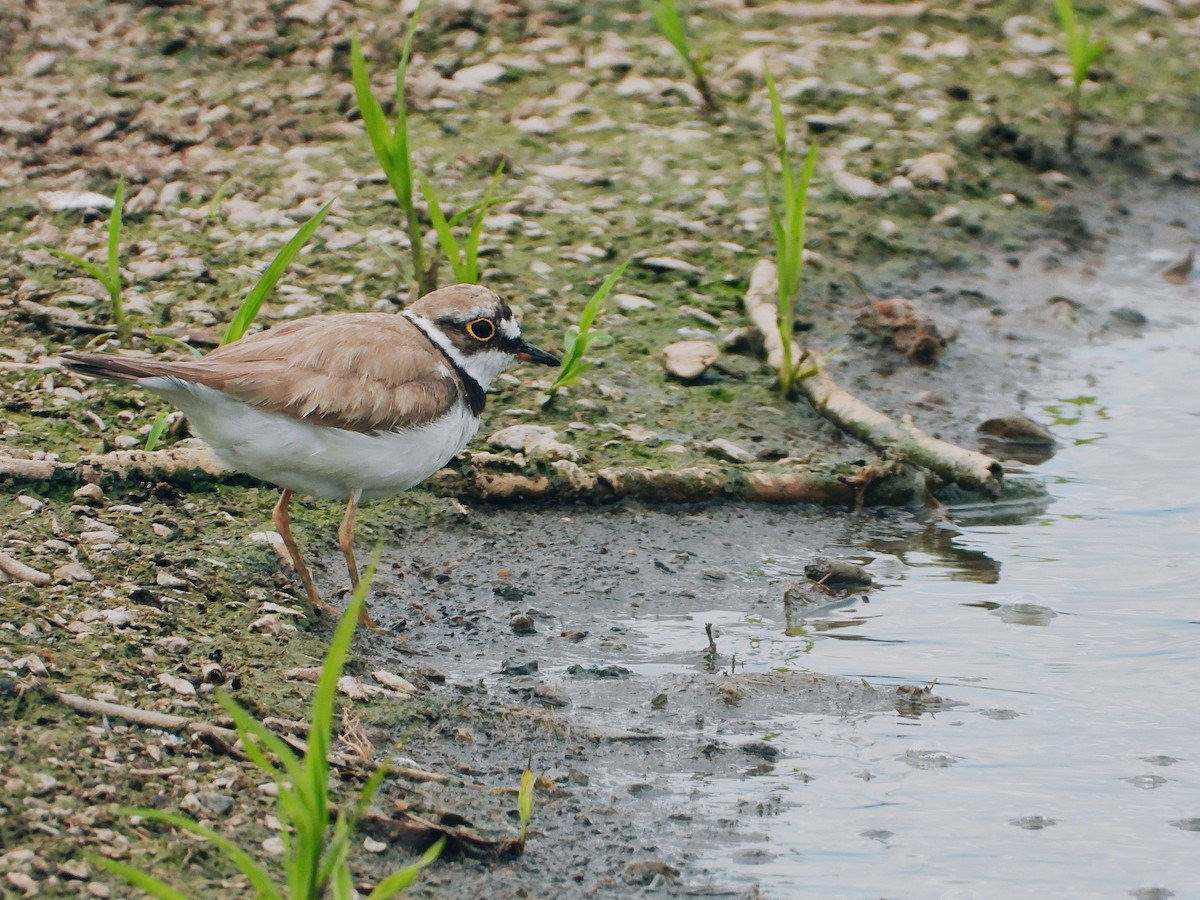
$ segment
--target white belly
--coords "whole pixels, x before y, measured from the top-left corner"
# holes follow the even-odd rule
[[[449,413],[427,425],[402,431],[370,435],[317,425],[256,408],[204,386],[163,377],[143,379],[141,385],[171,401],[185,413],[194,432],[207,443],[222,462],[230,468],[299,493],[333,499],[346,499],[355,490],[361,490],[363,500],[397,494],[424,480],[448,462],[476,433],[480,421],[460,402]]]

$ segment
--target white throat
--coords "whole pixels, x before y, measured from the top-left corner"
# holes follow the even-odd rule
[[[437,324],[421,316],[406,312],[402,313],[452,360],[460,367],[486,391],[496,376],[513,366],[517,360],[510,354],[497,349],[482,350],[468,355],[463,353],[446,337]]]

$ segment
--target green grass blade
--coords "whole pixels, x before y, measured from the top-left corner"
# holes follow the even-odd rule
[[[631,261],[627,260],[608,276],[585,305],[579,320],[578,330],[573,339],[568,336],[564,341],[564,357],[558,376],[549,389],[551,397],[561,387],[575,383],[583,372],[592,367],[590,363],[584,364],[581,359],[592,339],[591,327],[608,295],[617,281],[621,277]]]
[[[423,194],[427,202],[430,218],[438,238],[439,244],[450,265],[456,279],[461,282],[465,282],[466,267],[462,250],[453,234],[451,226],[445,216],[437,197],[435,190],[427,177],[422,173],[419,178]]]
[[[217,691],[217,700],[229,713],[234,720],[235,726],[245,745],[245,751],[255,765],[279,783],[283,783],[290,779],[293,783],[304,774],[300,762],[291,747],[255,719],[230,696],[223,691]],[[267,759],[262,748],[274,753],[284,767],[283,771]]]
[[[382,553],[382,548],[378,547],[353,594],[352,600],[338,625],[328,648],[314,697],[310,721],[308,748],[305,760],[309,780],[309,792],[313,802],[319,804],[322,813],[326,814],[327,801],[328,755],[331,742],[337,683],[342,674],[356,627]]]
[[[73,264],[84,270],[89,275],[101,283],[111,293],[109,286],[107,272],[94,264],[74,254],[55,248],[46,248],[48,252],[55,256]]]
[[[379,162],[389,176],[393,166],[392,160],[394,149],[392,137],[381,106],[371,90],[370,80],[359,39],[356,35],[352,38],[351,51],[351,63],[352,79],[359,111],[370,142]]]
[[[380,881],[368,896],[368,900],[387,900],[404,892],[413,882],[422,869],[427,867],[437,860],[444,848],[447,839],[443,835],[414,863],[386,877]]]
[[[110,214],[107,247],[107,262],[109,282],[117,287],[118,303],[120,290],[119,255],[125,185],[124,175],[119,180],[118,186],[114,198],[114,204]]]
[[[623,274],[631,262],[627,260],[609,275],[589,300],[585,307],[580,319],[580,334],[587,334],[612,288]]]
[[[196,834],[219,848],[250,881],[260,898],[278,898],[282,900],[282,896],[263,867],[258,864],[248,853],[223,835],[188,818],[180,815],[155,809],[138,808],[121,810],[123,814],[159,821]]]
[[[153,451],[167,428],[169,423],[169,412],[165,410],[161,410],[157,415],[147,436],[144,449],[147,451]]]
[[[237,340],[244,335],[256,317],[263,302],[273,289],[291,261],[319,226],[325,217],[334,201],[330,200],[300,228],[279,252],[248,294],[230,323],[221,341],[222,346]]]
[[[128,882],[135,887],[160,900],[190,900],[186,895],[162,880],[131,865],[103,857],[91,856],[91,861],[100,867]]]
[[[532,818],[534,807],[534,777],[531,769],[528,765],[522,776],[518,796],[518,809],[520,824],[520,840],[524,842],[529,823]]]
[[[468,235],[465,250],[465,275],[464,282],[475,284],[479,282],[478,269],[478,247],[481,237],[484,220],[487,210],[492,205],[492,196],[503,173],[505,163],[501,161],[498,165],[483,199],[479,205],[479,209]]]

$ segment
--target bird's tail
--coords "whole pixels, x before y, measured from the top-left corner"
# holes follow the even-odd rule
[[[136,382],[144,378],[175,375],[172,364],[148,360],[128,358],[114,355],[71,352],[61,354],[65,367],[75,372],[88,376],[130,382]]]

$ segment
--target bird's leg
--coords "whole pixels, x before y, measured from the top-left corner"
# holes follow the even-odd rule
[[[338,531],[338,538],[346,563],[351,583],[352,589],[358,587],[360,580],[360,576],[353,549],[353,536],[357,506],[362,493],[361,489],[353,490],[348,499],[345,513]],[[360,612],[359,623],[371,627],[376,627],[376,623],[371,619],[365,601]]]
[[[321,598],[310,573],[299,551],[290,527],[291,520],[288,510],[293,493],[290,489],[284,489],[273,511],[273,521],[304,587],[311,605],[335,616],[341,615],[337,610]]]
[[[351,588],[357,588],[360,579],[359,572],[354,554],[353,543],[353,534],[358,501],[361,496],[361,489],[352,491],[348,499],[345,513],[338,531],[339,545],[344,555],[351,583]]]

